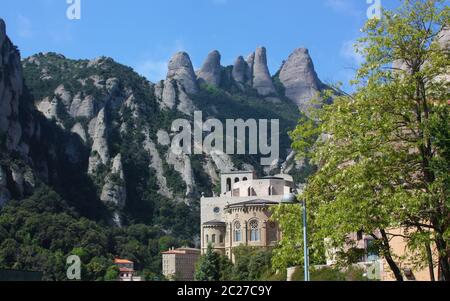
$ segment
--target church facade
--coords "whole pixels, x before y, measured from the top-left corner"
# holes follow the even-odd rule
[[[295,192],[295,187],[292,177],[288,175],[279,175],[257,179],[254,172],[226,172],[221,175],[221,192],[219,196],[201,199],[201,246],[203,255],[210,244],[215,251],[234,260],[233,249],[242,245],[267,249],[275,247],[281,237],[281,232],[276,222],[271,221],[271,214],[270,207],[280,204],[284,195]]]

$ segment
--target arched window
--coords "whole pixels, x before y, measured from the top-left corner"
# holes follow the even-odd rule
[[[248,189],[248,196],[252,196],[253,194],[253,189],[254,188],[250,187]]]
[[[241,229],[241,225],[239,221],[236,221],[234,224],[234,241],[236,242],[240,242],[242,239],[242,234],[241,236],[242,231]]]
[[[216,236],[214,233],[212,236],[212,243],[216,243]]]
[[[209,243],[209,235],[206,235],[206,242]]]
[[[227,178],[226,183],[226,190],[227,192],[231,191],[232,185],[232,183],[231,178]]]
[[[255,241],[260,241],[260,235],[259,224],[257,220],[253,220],[249,222],[250,232],[250,241],[257,242]]]
[[[235,178],[234,183],[236,183],[240,182],[240,179],[239,178]]]
[[[248,181],[248,179],[249,178],[245,177],[244,176],[243,181]]]

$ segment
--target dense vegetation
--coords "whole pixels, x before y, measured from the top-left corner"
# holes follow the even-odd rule
[[[283,281],[287,280],[286,270],[277,270],[284,272],[279,272],[272,266],[273,251],[242,246],[234,249],[235,262],[233,265],[227,257],[216,254],[210,246],[206,254],[202,256],[198,264],[196,272],[196,280],[201,281]],[[337,267],[319,267],[311,269],[310,276],[312,281],[369,281],[363,269],[356,267],[352,267],[344,269]],[[300,267],[295,270],[292,276],[292,281],[304,281],[304,270]]]
[[[48,179],[42,180],[36,174],[36,186],[26,190],[23,195],[15,191],[13,182],[7,184],[14,198],[0,212],[0,268],[43,271],[45,280],[65,280],[66,258],[70,255],[79,255],[83,263],[82,280],[110,280],[116,278],[117,270],[111,265],[115,256],[131,259],[147,279],[161,279],[160,252],[174,246],[188,245],[194,246],[199,233],[199,198],[202,193],[208,196],[218,190],[204,170],[205,159],[204,155],[191,156],[191,163],[196,184],[195,192],[186,199],[185,193],[186,187],[180,174],[163,159],[163,172],[174,198],[170,199],[160,195],[155,171],[149,167],[151,158],[143,146],[147,132],[153,141],[157,140],[156,133],[159,128],[169,130],[173,120],[185,117],[178,111],[160,110],[154,95],[152,85],[144,78],[138,75],[130,68],[119,64],[108,58],[102,58],[93,63],[87,60],[71,60],[55,53],[37,54],[23,62],[23,72],[26,86],[21,105],[21,120],[24,125],[33,117],[41,126],[41,136],[34,141],[27,141],[30,146],[30,157],[33,162],[45,162],[48,166]],[[78,122],[88,132],[89,118],[71,117],[67,112],[66,104],[53,92],[62,84],[71,95],[92,96],[97,107],[105,107],[106,122],[108,127],[108,147],[111,158],[121,153],[127,198],[125,208],[103,203],[98,199],[111,167],[111,162],[100,166],[94,175],[88,175],[87,171],[92,140],[89,136],[86,142],[68,131]],[[273,103],[259,97],[255,91],[241,91],[234,87],[232,81],[224,81],[220,89],[202,85],[199,95],[192,96],[195,103],[204,113],[204,118],[213,117],[220,119],[280,119],[281,157],[287,157],[290,146],[289,130],[293,129],[300,114],[296,106],[283,97]],[[220,261],[226,271],[221,279],[254,280],[269,277],[269,269],[260,270],[261,265],[265,267],[271,259],[268,253],[252,251],[242,252],[237,265],[233,268],[223,257]],[[114,97],[123,98],[122,91],[132,91],[138,110],[138,119],[130,108],[117,106],[110,99],[110,92],[95,83],[95,79],[114,79],[118,84]],[[57,100],[56,120],[47,120],[32,107],[46,97]],[[20,155],[1,152],[0,165],[34,169]],[[264,174],[258,156],[232,156],[237,168],[249,163],[255,167],[260,175]],[[293,172],[297,181],[303,182],[311,170],[307,163],[304,169]],[[111,222],[112,214],[119,212],[123,227],[114,227]],[[163,158],[168,150],[159,145],[158,150]],[[111,177],[118,183],[124,183],[119,177]],[[0,135],[0,148],[4,150],[3,139]],[[247,263],[251,266],[249,272],[245,271]]]
[[[82,261],[82,280],[113,280],[110,275],[114,275],[113,262],[115,257],[127,258],[134,261],[138,270],[142,271],[142,276],[149,280],[156,280],[164,278],[160,275],[161,257],[160,252],[173,247],[179,247],[190,242],[181,240],[172,236],[167,236],[160,227],[141,224],[136,224],[121,228],[111,227],[106,224],[92,221],[81,216],[72,208],[57,194],[49,188],[42,184],[33,195],[22,201],[12,201],[0,211],[0,268],[39,271],[44,271],[44,280],[67,280],[66,271],[66,260],[69,255],[79,255]]]

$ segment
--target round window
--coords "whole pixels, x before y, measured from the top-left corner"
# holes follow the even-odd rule
[[[215,207],[214,209],[214,213],[216,213],[216,214],[220,212],[220,208],[219,207]]]

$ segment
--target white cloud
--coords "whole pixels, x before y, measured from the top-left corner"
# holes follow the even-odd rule
[[[341,57],[357,65],[361,65],[364,61],[364,57],[359,53],[356,51],[355,47],[356,41],[352,40],[348,41],[345,41],[342,45],[340,52]]]
[[[23,38],[30,38],[32,35],[33,34],[32,29],[32,23],[30,19],[20,14],[18,16],[18,30],[18,35]]]

